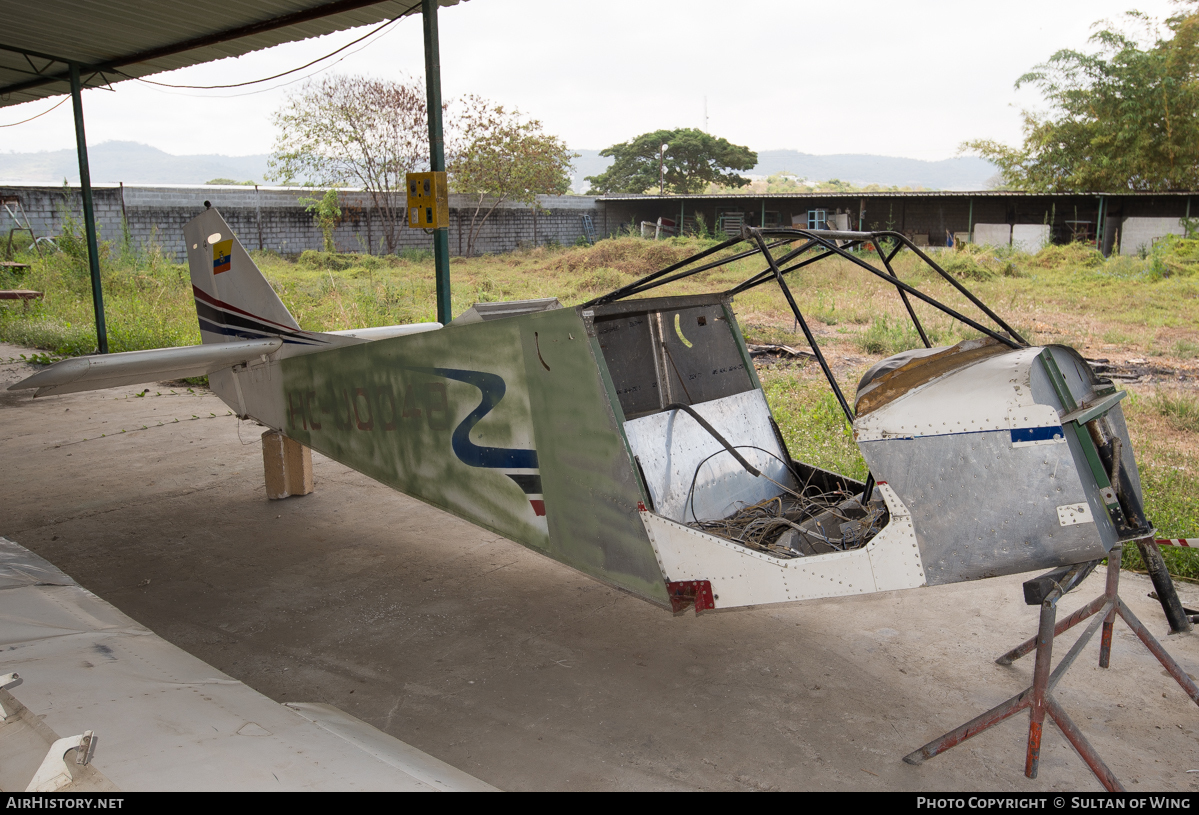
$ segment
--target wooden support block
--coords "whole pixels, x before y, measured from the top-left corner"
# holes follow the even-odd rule
[[[262,434],[264,470],[267,498],[274,500],[281,499],[291,496],[308,494],[314,491],[314,481],[312,465],[311,450],[285,435],[281,431],[269,430]]]

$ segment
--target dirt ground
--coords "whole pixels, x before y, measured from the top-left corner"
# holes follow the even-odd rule
[[[1099,791],[1100,786],[1058,731],[1047,725],[1039,779],[1023,778],[1025,713],[917,768],[901,762],[902,755],[1025,688],[1031,681],[1032,657],[1001,668],[992,659],[1035,632],[1037,610],[1023,605],[1020,575],[960,585],[679,618],[382,486],[317,454],[315,494],[274,503],[265,500],[258,426],[238,422],[213,395],[154,385],[142,399],[134,387],[32,400],[26,392],[0,392],[0,533],[54,562],[86,587],[167,639],[276,700],[330,703],[502,789],[622,789]],[[1118,622],[1111,670],[1097,669],[1093,643],[1066,676],[1057,696],[1120,779],[1132,791],[1198,790],[1199,710],[1125,627]],[[1153,632],[1165,639],[1166,623],[1146,577],[1123,574],[1123,597]],[[1199,635],[1169,636],[1166,646],[1190,673],[1199,675]],[[1103,569],[1062,602],[1064,612],[1078,607],[1102,590]],[[20,363],[0,365],[0,389],[27,374]],[[1199,586],[1180,585],[1184,603],[1199,606]],[[0,344],[0,361],[29,351]]]

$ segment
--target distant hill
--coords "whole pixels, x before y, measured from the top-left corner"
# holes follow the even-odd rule
[[[765,177],[784,171],[814,181],[837,179],[859,185],[875,183],[886,186],[919,186],[929,189],[952,190],[979,190],[987,188],[987,183],[998,171],[994,165],[978,157],[964,157],[933,161],[860,154],[814,155],[792,150],[766,150],[758,152],[759,164],[746,175]],[[611,165],[613,159],[600,157],[598,150],[573,149],[581,156],[576,159],[572,190],[582,194],[588,187],[585,177],[598,175]]]
[[[216,178],[223,178],[264,183],[268,155],[233,156],[213,155],[173,155],[147,145],[128,141],[109,141],[89,147],[88,154],[91,178],[95,183],[160,184],[201,184]],[[73,149],[30,153],[0,153],[0,183],[25,182],[47,182],[61,184],[64,178],[74,184],[79,182],[78,159]]]
[[[979,157],[964,157],[933,161],[859,154],[813,155],[793,150],[759,150],[759,164],[748,174],[765,177],[784,170],[814,181],[837,179],[859,185],[874,183],[886,186],[919,186],[929,189],[956,190],[983,190],[997,168]],[[89,159],[92,178],[96,183],[199,184],[218,178],[265,183],[268,156],[173,155],[153,147],[131,141],[110,141],[89,147]],[[0,183],[33,182],[61,184],[64,178],[78,184],[77,154],[70,149],[29,153],[0,153]],[[574,149],[578,154],[571,189],[582,194],[589,187],[583,178],[600,174],[613,160],[599,156],[599,150]]]

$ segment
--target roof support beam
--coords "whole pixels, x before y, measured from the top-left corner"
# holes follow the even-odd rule
[[[108,348],[96,229],[81,96],[80,65],[70,62],[69,70],[80,175],[80,181],[93,299],[99,353],[108,354]]]
[[[438,29],[437,16],[438,0],[422,0],[426,73],[427,107],[430,147],[430,171],[445,172],[445,167]],[[453,319],[450,280],[448,233],[448,224],[434,230],[434,245],[437,321],[447,325]]]

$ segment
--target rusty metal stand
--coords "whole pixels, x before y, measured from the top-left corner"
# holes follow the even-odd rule
[[[1029,778],[1037,778],[1044,721],[1047,715],[1058,727],[1105,788],[1113,792],[1126,791],[1053,696],[1052,690],[1102,624],[1099,664],[1103,669],[1109,666],[1114,623],[1117,613],[1195,702],[1199,705],[1199,688],[1117,596],[1122,548],[1117,546],[1109,555],[1105,593],[1059,622],[1056,621],[1056,606],[1063,593],[1058,585],[1042,599],[1038,635],[996,659],[997,664],[1009,665],[1016,659],[1036,651],[1033,685],[1010,699],[904,757],[906,763],[917,765],[986,730],[1027,708],[1031,712],[1024,774]],[[1056,637],[1091,616],[1096,617],[1054,670],[1050,670],[1053,642]]]

